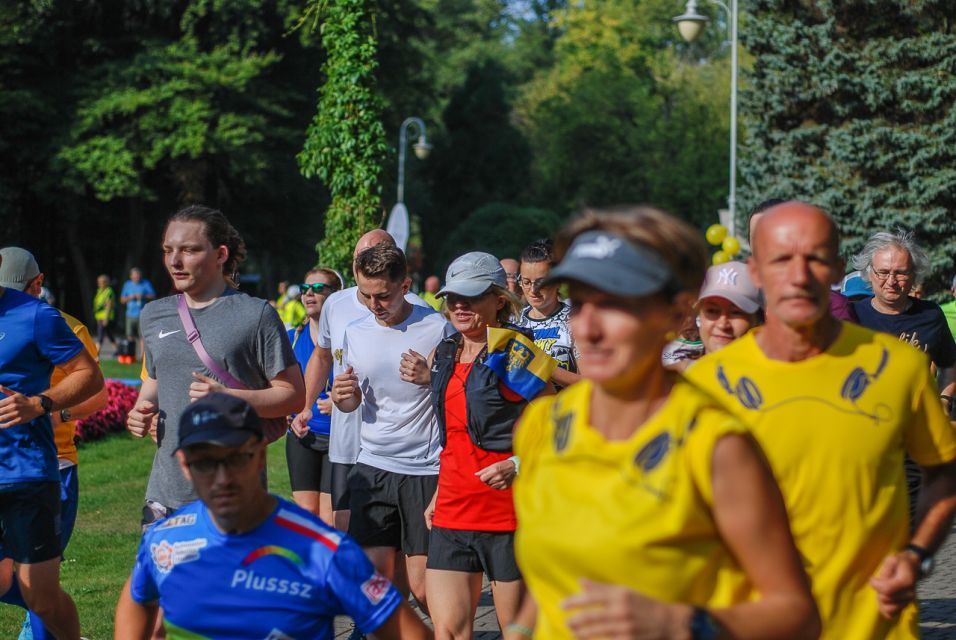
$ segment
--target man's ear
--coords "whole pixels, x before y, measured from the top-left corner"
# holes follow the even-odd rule
[[[403,294],[407,294],[410,290],[411,285],[412,281],[410,277],[406,277],[403,281],[402,285],[403,293]]]
[[[44,275],[42,272],[29,282],[24,292],[33,297],[39,297],[44,280]]]
[[[184,454],[182,450],[177,450],[175,454],[180,465],[180,467],[184,475],[191,484],[193,481],[189,467],[186,463],[186,459]]]
[[[220,245],[217,249],[217,264],[222,265],[228,260],[229,256],[229,248],[225,245]]]

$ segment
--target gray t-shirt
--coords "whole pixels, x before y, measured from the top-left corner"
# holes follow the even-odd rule
[[[141,332],[145,342],[145,361],[147,374],[158,382],[158,403],[159,413],[158,432],[159,446],[155,454],[145,498],[173,509],[196,499],[191,485],[183,475],[173,454],[177,446],[180,416],[190,401],[188,393],[194,371],[216,378],[203,364],[188,341],[177,311],[177,296],[171,296],[148,303],[143,309],[141,317]],[[190,310],[207,352],[224,369],[252,389],[265,389],[276,375],[297,363],[285,329],[275,310],[264,300],[252,297],[228,288],[221,297],[205,308]]]

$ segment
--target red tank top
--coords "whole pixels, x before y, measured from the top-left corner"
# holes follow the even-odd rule
[[[446,444],[441,454],[436,509],[433,520],[434,525],[448,529],[482,531],[507,532],[516,530],[516,521],[511,488],[504,490],[493,489],[478,479],[475,472],[511,456],[511,452],[493,452],[484,450],[474,445],[466,430],[467,419],[464,383],[472,365],[457,363],[445,390],[445,402]]]

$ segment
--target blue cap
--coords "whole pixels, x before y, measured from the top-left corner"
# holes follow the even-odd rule
[[[874,296],[873,292],[868,282],[864,279],[858,270],[847,275],[844,279],[841,288],[841,293],[848,298],[860,296]]]

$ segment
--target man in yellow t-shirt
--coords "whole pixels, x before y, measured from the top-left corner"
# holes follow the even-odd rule
[[[949,531],[956,506],[956,432],[946,418],[924,354],[892,337],[836,320],[828,311],[829,288],[844,274],[835,225],[826,213],[807,203],[789,202],[772,207],[758,224],[750,266],[755,284],[764,290],[767,325],[691,366],[686,375],[724,401],[751,429],[767,455],[786,502],[793,533],[810,578],[823,622],[823,637],[836,639],[915,638],[920,634],[914,596],[916,580],[932,571],[932,556]],[[928,480],[920,496],[921,520],[910,539],[903,458],[904,450],[921,466]]]

